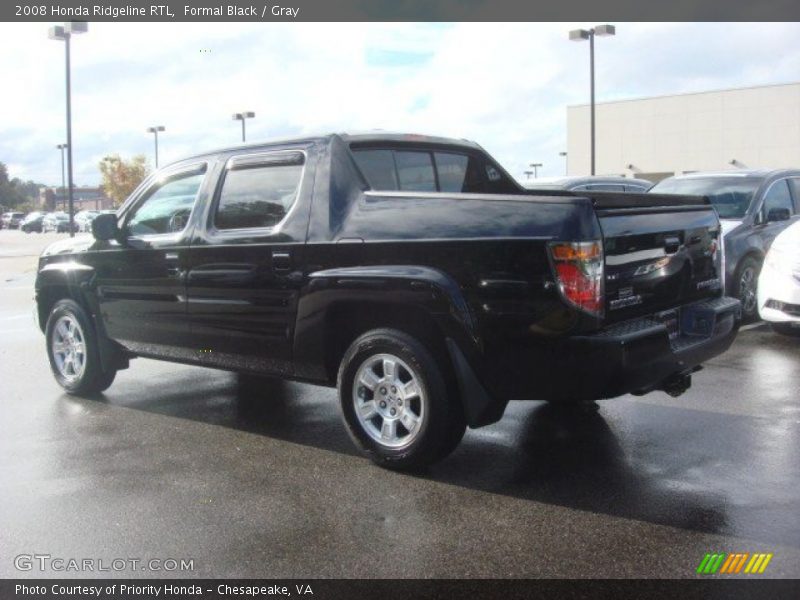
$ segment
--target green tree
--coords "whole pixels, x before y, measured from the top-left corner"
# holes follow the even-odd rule
[[[103,158],[98,165],[102,176],[102,187],[106,195],[113,201],[115,206],[119,206],[147,176],[148,172],[145,155],[137,155],[128,160],[121,158],[117,153]]]
[[[16,183],[18,180],[9,180],[7,167],[4,163],[0,162],[0,205],[10,208],[15,208],[19,205],[25,202],[25,197]]]

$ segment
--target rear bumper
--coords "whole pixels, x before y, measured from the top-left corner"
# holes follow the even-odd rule
[[[493,386],[499,396],[508,399],[532,399],[573,401],[609,398],[629,393],[643,393],[659,389],[669,389],[676,379],[687,376],[705,361],[726,351],[732,343],[738,330],[741,310],[738,300],[727,297],[682,306],[678,334],[671,339],[665,325],[647,317],[616,324],[592,335],[537,342],[526,345],[510,345],[504,355],[505,373],[496,372],[489,375],[498,384]]]

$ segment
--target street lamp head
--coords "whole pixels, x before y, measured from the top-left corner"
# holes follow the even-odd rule
[[[66,35],[65,30],[63,26],[53,26],[48,29],[48,35],[49,39],[58,40],[66,40]]]
[[[581,41],[588,40],[591,34],[590,31],[583,29],[576,29],[578,30],[573,30],[569,32],[569,41]]]
[[[561,151],[560,153],[559,151],[559,156],[564,157],[566,157],[568,153],[565,151]]]
[[[248,111],[247,112],[235,113],[233,114],[232,119],[235,120],[243,120],[249,118],[254,118],[256,113]]]
[[[244,112],[244,117],[247,118],[253,118],[255,117],[255,113],[251,111],[246,111],[248,112]]]
[[[154,127],[148,127],[146,132],[153,133],[166,131],[164,126],[152,126]]]
[[[80,34],[88,32],[88,23],[81,21],[70,21],[65,23],[64,28],[66,32],[71,35],[74,34]]]
[[[594,28],[595,35],[600,36],[611,36],[615,35],[615,25],[605,24],[603,25],[599,25]]]
[[[529,167],[541,167],[544,165],[541,163],[530,163]]]
[[[56,148],[60,150],[66,149],[68,147],[67,144],[59,144],[55,146],[57,147]]]

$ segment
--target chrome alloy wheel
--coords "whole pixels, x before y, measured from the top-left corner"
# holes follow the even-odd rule
[[[755,310],[757,302],[757,276],[754,268],[747,267],[741,272],[739,285],[740,297],[743,311],[747,314],[751,314]]]
[[[76,318],[70,315],[65,315],[58,319],[54,328],[51,343],[51,349],[55,364],[60,375],[67,381],[71,383],[80,379],[84,372],[86,365],[86,346],[84,334]]]
[[[376,354],[364,361],[357,370],[353,390],[354,409],[359,423],[366,433],[378,443],[386,447],[395,449],[404,447],[412,443],[419,433],[426,417],[426,408],[427,400],[423,391],[419,375],[402,360],[392,354]]]

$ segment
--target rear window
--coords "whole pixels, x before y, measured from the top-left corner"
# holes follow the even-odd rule
[[[399,151],[395,151],[394,155],[398,181],[400,190],[419,191],[437,191],[436,176],[435,176],[431,154],[426,152]]]
[[[763,181],[759,178],[723,177],[693,178],[682,179],[665,179],[653,186],[649,191],[653,193],[680,194],[707,196],[722,219],[739,219],[743,218],[752,200],[754,192]]]
[[[460,192],[464,190],[467,179],[467,171],[469,164],[469,158],[464,155],[438,152],[434,154],[439,180],[439,185],[442,192]]]
[[[379,191],[406,191],[470,193],[518,193],[518,188],[512,183],[494,166],[472,155],[442,150],[416,150],[376,148],[353,148],[353,153],[356,163],[366,179],[371,189]]]

